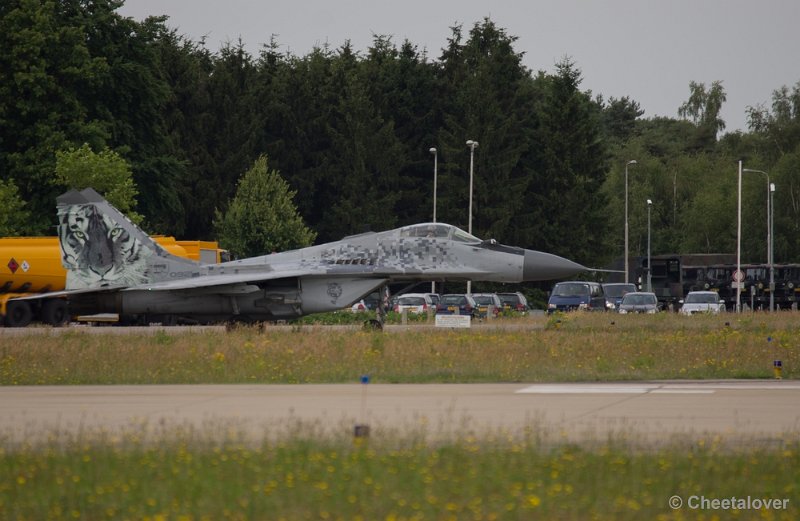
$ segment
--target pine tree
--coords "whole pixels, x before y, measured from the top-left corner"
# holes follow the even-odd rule
[[[235,195],[224,214],[217,210],[214,222],[219,243],[237,257],[244,258],[308,246],[314,241],[316,234],[305,226],[293,202],[295,194],[276,170],[269,170],[267,156],[260,156],[253,165],[239,180]]]

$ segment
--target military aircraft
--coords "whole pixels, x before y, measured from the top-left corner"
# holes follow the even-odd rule
[[[140,317],[156,320],[160,317],[179,317],[202,323],[229,321],[271,321],[342,309],[387,284],[402,282],[460,280],[509,282],[533,281],[564,278],[588,268],[556,255],[498,244],[493,240],[481,240],[452,225],[437,223],[418,224],[382,232],[371,232],[347,237],[339,241],[288,251],[216,264],[202,264],[170,254],[95,191],[89,188],[79,192],[72,190],[57,198],[58,230],[63,265],[67,270],[66,290],[38,298],[67,298],[72,314],[117,313],[121,316]]]

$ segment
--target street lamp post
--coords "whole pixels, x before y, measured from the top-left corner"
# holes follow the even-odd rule
[[[433,197],[433,222],[436,223],[437,221],[437,189],[438,167],[438,153],[437,148],[433,147],[428,150],[434,157],[434,174]]]
[[[629,160],[625,166],[625,208],[624,231],[624,245],[625,249],[624,256],[624,267],[625,273],[624,282],[629,283],[629,257],[628,253],[629,249],[629,236],[628,213],[628,166],[638,164],[636,160]]]
[[[775,183],[770,183],[770,208],[769,225],[770,235],[769,256],[768,263],[769,261],[770,279],[769,285],[770,289],[770,311],[774,312],[774,295],[775,291],[774,272],[774,201]]]
[[[767,180],[767,261],[770,272],[770,311],[774,311],[774,279],[772,255],[772,235],[773,235],[771,218],[772,212],[772,204],[771,206],[772,193],[774,190],[774,185],[770,181],[769,173],[761,170],[751,169],[744,168],[742,172],[759,173],[765,175]]]
[[[737,215],[737,270],[733,281],[736,282],[736,298],[735,309],[737,313],[741,313],[741,286],[743,277],[741,277],[741,211],[742,189],[742,161],[738,160],[738,192]]]
[[[647,291],[652,293],[651,268],[651,208],[653,203],[651,199],[647,199],[647,213],[648,217],[647,222],[648,231],[647,246]]]
[[[472,235],[472,212],[473,190],[474,159],[474,150],[478,147],[479,143],[473,140],[469,140],[465,143],[470,149],[470,171],[469,194],[469,205],[468,228],[468,233]],[[471,293],[471,281],[467,281],[467,293]]]
[[[436,223],[437,221],[437,189],[438,167],[438,153],[437,148],[433,147],[429,149],[429,152],[433,154],[434,158],[434,174],[433,197],[433,222]],[[431,281],[431,293],[435,293],[435,281]]]

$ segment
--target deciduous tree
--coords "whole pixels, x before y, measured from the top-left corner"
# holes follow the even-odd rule
[[[55,182],[65,189],[76,189],[93,188],[106,198],[109,202],[135,222],[141,222],[142,216],[134,212],[138,191],[132,176],[132,171],[128,162],[118,154],[106,147],[96,154],[87,143],[79,147],[56,152]]]
[[[18,189],[11,180],[7,181],[0,179],[0,236],[16,236],[21,234],[25,228],[25,224],[29,217],[29,213],[26,209],[26,204],[20,197]]]

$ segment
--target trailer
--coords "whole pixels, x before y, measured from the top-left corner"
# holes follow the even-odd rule
[[[755,309],[769,309],[771,301],[777,309],[796,309],[800,300],[800,264],[776,264],[772,266],[764,263],[742,263],[737,266],[735,254],[672,254],[651,257],[651,273],[653,290],[662,306],[677,309],[680,300],[690,291],[708,290],[717,292],[730,311],[736,308],[737,291],[742,305]],[[637,273],[643,288],[647,278],[647,258],[639,258]],[[770,267],[773,271],[774,291],[770,285]],[[737,268],[742,272],[737,275]]]

